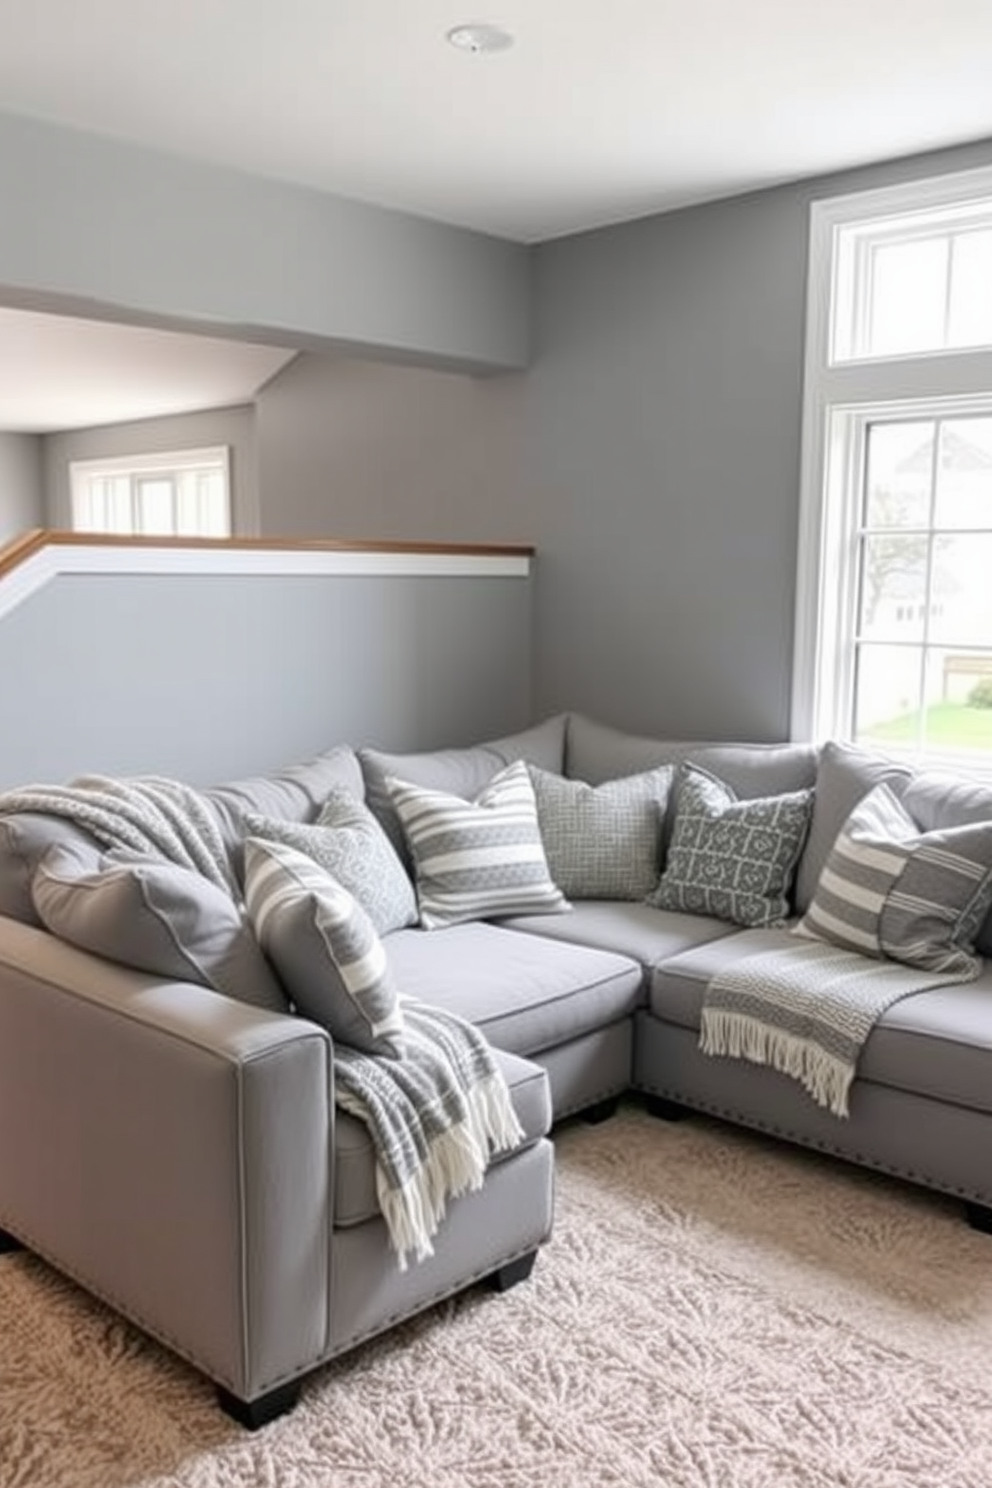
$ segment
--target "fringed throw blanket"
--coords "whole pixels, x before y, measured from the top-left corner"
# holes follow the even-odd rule
[[[96,775],[80,777],[67,785],[30,785],[0,793],[0,814],[39,813],[64,817],[91,834],[106,847],[159,858],[198,872],[239,900],[241,894],[230,866],[216,817],[202,795],[192,787],[175,780],[152,776],[124,779]]]
[[[444,1011],[409,1000],[403,1004],[405,1054],[398,1059],[367,1055],[337,1044],[334,1050],[336,1102],[368,1126],[376,1152],[376,1174],[379,1203],[402,1271],[406,1269],[408,1252],[420,1261],[433,1253],[432,1239],[441,1224],[448,1200],[481,1187],[491,1156],[519,1145],[524,1134],[511,1104],[509,1090],[486,1039],[471,1024]]]
[[[699,1047],[707,1054],[731,1056],[770,1066],[796,1079],[818,1103],[840,1117],[847,1117],[849,1092],[861,1050],[877,1021],[892,1004],[908,995],[971,978],[971,973],[958,975],[925,971],[888,960],[878,960],[813,939],[804,939],[782,930],[753,931],[755,953],[711,979],[704,994]]]

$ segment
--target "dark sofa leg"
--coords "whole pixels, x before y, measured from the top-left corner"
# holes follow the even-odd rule
[[[297,1403],[300,1391],[300,1380],[294,1380],[250,1401],[243,1400],[221,1386],[217,1386],[217,1399],[223,1411],[248,1430],[255,1431],[291,1410]]]
[[[488,1280],[491,1286],[500,1292],[505,1292],[514,1286],[526,1280],[532,1272],[537,1256],[536,1250],[506,1264],[491,1274]]]
[[[966,1202],[965,1209],[967,1220],[970,1226],[980,1232],[992,1235],[992,1208],[973,1202]]]
[[[589,1124],[600,1124],[612,1118],[617,1112],[619,1105],[619,1097],[610,1097],[595,1103],[584,1109],[579,1113],[584,1121]]]
[[[688,1113],[688,1108],[666,1098],[650,1094],[645,1097],[646,1108],[649,1114],[658,1119],[672,1122],[684,1119]]]
[[[24,1248],[23,1243],[16,1237],[4,1230],[0,1229],[0,1254],[17,1251]]]

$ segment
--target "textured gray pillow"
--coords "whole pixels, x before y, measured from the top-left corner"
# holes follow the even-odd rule
[[[540,834],[534,791],[526,764],[519,760],[495,776],[473,801],[389,777],[388,784],[415,863],[417,894],[421,927],[431,929],[478,919],[558,912],[571,907],[551,879]]]
[[[278,981],[262,953],[240,906],[223,890],[193,870],[155,859],[133,859],[75,843],[50,847],[35,872],[32,884],[33,901],[41,921],[52,934],[95,954],[169,979],[202,984],[242,1002],[286,1012],[288,1004]]]
[[[671,765],[594,786],[530,766],[530,774],[535,794],[540,830],[551,877],[563,894],[574,899],[642,900],[656,887],[661,867],[662,827],[675,769]]]
[[[299,1013],[325,1026],[336,1040],[370,1054],[396,1057],[402,1053],[403,1018],[397,989],[375,928],[357,900],[313,859],[285,844],[249,837],[244,847],[247,909],[261,946],[271,959]]]
[[[811,903],[797,931],[876,958],[885,958],[963,979],[977,976],[982,966],[974,951],[974,937],[992,902],[992,820],[923,832],[887,784],[880,784],[861,800],[845,823],[826,862]]]
[[[346,790],[338,789],[329,794],[316,824],[289,822],[248,813],[245,818],[246,829],[254,837],[284,843],[313,859],[358,900],[380,934],[417,923],[417,909],[414,887],[391,843],[369,809]]]
[[[790,893],[795,870],[808,829],[812,799],[810,789],[743,801],[722,781],[691,764],[683,764],[679,770],[673,827],[665,869],[656,890],[647,901],[659,908],[709,915],[748,927],[780,925],[790,914]]]

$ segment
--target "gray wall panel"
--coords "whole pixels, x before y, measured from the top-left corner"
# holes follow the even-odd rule
[[[0,788],[39,780],[61,780],[78,773],[161,773],[203,783],[277,767],[346,741],[406,749],[468,742],[518,729],[531,719],[529,578],[114,576],[60,576],[4,617],[0,627]]]
[[[524,542],[529,540],[528,494],[520,456],[520,417],[526,382],[522,374],[482,378],[446,372],[303,354],[266,384],[255,399],[263,531],[272,534],[427,541]]]
[[[20,433],[0,432],[0,546],[28,529],[45,526],[44,512],[42,468],[42,441],[38,435]]]
[[[0,238],[0,295],[46,307],[102,305],[161,319],[198,322],[217,334],[267,334],[279,344],[302,345],[317,340],[386,354],[500,368],[524,366],[529,350],[529,255],[523,246],[345,199],[167,155],[41,122],[0,114],[0,198],[4,203],[4,230]]]

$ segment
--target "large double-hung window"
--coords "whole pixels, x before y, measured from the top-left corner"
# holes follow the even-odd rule
[[[812,207],[793,725],[796,736],[848,738],[913,760],[975,768],[992,776],[992,168],[818,202]]]

